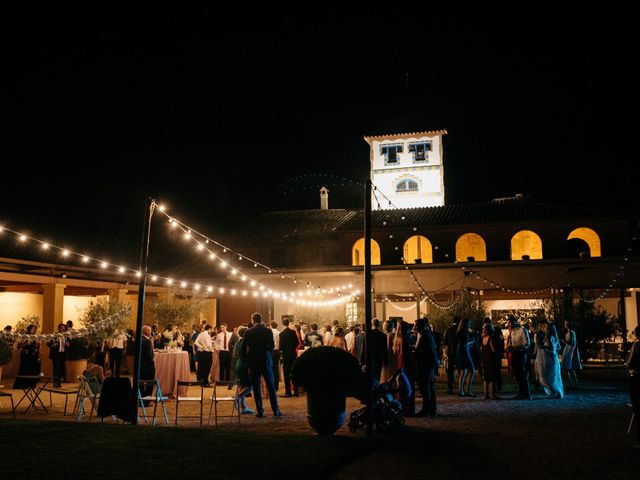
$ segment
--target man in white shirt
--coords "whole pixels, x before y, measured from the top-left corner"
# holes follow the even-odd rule
[[[119,330],[116,330],[110,339],[109,344],[109,362],[112,377],[120,378],[120,373],[122,358],[126,344],[126,335]]]
[[[519,393],[516,399],[528,400],[532,399],[529,388],[529,384],[527,375],[528,352],[530,341],[527,330],[522,327],[513,315],[507,316],[509,335],[507,341],[507,351],[511,353],[511,364],[515,379],[518,385]]]
[[[278,325],[276,321],[272,321],[270,325],[274,340],[274,348],[272,352],[271,352],[273,364],[274,386],[275,390],[277,391],[279,387],[280,375],[280,345],[279,338],[280,332],[277,327]]]
[[[213,342],[210,333],[211,326],[207,324],[202,332],[198,336],[194,344],[197,348],[198,354],[197,373],[196,371],[197,380],[203,382],[208,388],[209,384],[209,379],[212,363],[212,357],[214,349]]]
[[[217,334],[215,347],[219,355],[219,369],[220,381],[227,381],[230,379],[231,353],[229,349],[232,333],[227,330],[227,323],[220,323],[220,333]]]
[[[344,338],[347,346],[347,350],[348,352],[352,352],[354,347],[355,340],[355,336],[354,327],[351,327],[349,331],[345,336]]]

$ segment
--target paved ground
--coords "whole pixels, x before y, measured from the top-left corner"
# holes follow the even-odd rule
[[[503,400],[497,401],[483,400],[480,394],[475,398],[460,398],[442,393],[443,385],[439,383],[438,416],[434,419],[408,418],[403,429],[392,434],[378,435],[371,441],[376,443],[373,453],[363,458],[354,458],[346,464],[336,465],[334,478],[364,479],[369,478],[417,478],[428,475],[444,479],[471,475],[475,478],[578,478],[583,479],[635,478],[640,471],[640,451],[631,448],[635,437],[625,434],[630,416],[625,379],[622,371],[591,367],[583,372],[580,389],[568,392],[563,400],[548,400],[540,393],[531,401]],[[313,434],[306,421],[306,401],[304,396],[299,398],[278,398],[284,417],[274,418],[267,407],[267,417],[260,419],[243,415],[241,429],[246,431],[289,432]],[[72,421],[71,417],[62,417],[62,398],[54,399],[54,407],[49,415],[40,412],[18,413],[18,421],[45,419],[50,420]],[[350,433],[345,424],[336,434],[345,438],[362,438],[365,432]],[[319,452],[296,452],[295,455],[314,455],[322,462],[331,462]],[[196,414],[195,405],[180,405],[181,414]],[[170,401],[167,406],[172,426],[176,402]],[[504,397],[514,396],[514,385],[506,383]],[[361,405],[357,401],[348,400],[348,413]],[[181,425],[196,426],[196,420],[181,420]],[[2,416],[6,418],[6,400],[2,400]],[[205,406],[205,417],[209,407],[208,402]],[[481,393],[478,385],[475,393]]]

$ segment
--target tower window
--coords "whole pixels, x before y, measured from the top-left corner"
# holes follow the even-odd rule
[[[405,179],[397,183],[396,188],[396,192],[414,192],[418,191],[418,184],[415,180]]]
[[[385,165],[394,165],[399,163],[399,158],[398,154],[403,152],[403,144],[396,144],[392,145],[385,145],[380,147],[380,154],[385,156]]]
[[[432,151],[432,146],[431,142],[423,142],[419,143],[413,143],[409,145],[409,152],[412,153],[414,162],[424,162],[428,161],[428,152]]]

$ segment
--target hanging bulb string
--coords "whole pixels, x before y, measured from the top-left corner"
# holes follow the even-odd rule
[[[272,296],[286,300],[301,301],[300,297],[313,295],[318,296],[323,296],[327,294],[337,294],[340,302],[346,301],[360,292],[348,292],[352,288],[352,284],[326,289],[318,289],[312,290],[308,281],[306,290],[286,293],[275,291],[262,284],[243,275],[236,271],[242,282],[248,281],[253,289],[252,293],[246,290],[208,284],[204,285],[200,282],[183,280],[177,280],[169,276],[149,272],[146,277],[153,286],[163,282],[168,287],[176,286],[185,289],[191,289],[197,292],[204,291],[211,293],[247,296],[251,293],[254,297],[261,296],[265,297]],[[140,279],[141,273],[137,270],[109,262],[87,254],[79,253],[69,248],[60,246],[50,242],[20,232],[3,225],[0,229],[0,234],[8,232],[16,236],[19,243],[33,242],[39,244],[41,249],[50,252],[57,251],[65,258],[77,257],[82,265],[88,267],[92,264],[97,264],[102,271],[109,272],[112,267],[120,275],[132,275]],[[314,306],[334,305],[335,299],[326,301],[316,301]],[[313,300],[303,300],[308,303]],[[235,271],[232,267],[229,271]]]

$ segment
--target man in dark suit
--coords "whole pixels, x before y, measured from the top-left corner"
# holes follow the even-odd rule
[[[142,329],[142,338],[140,364],[140,380],[155,380],[154,348],[153,340],[151,339],[152,331],[151,327],[148,325],[144,325]],[[147,386],[141,393],[142,396],[150,396],[153,392],[153,386]]]
[[[457,339],[457,329],[460,319],[458,316],[454,316],[451,325],[445,330],[444,339],[444,346],[447,356],[447,380],[448,382],[447,393],[453,393],[454,387],[456,383],[455,380],[456,355]]]
[[[60,336],[52,339],[48,342],[49,352],[49,357],[52,361],[54,382],[54,387],[61,387],[61,382],[66,380],[66,367],[65,363],[66,359],[66,350],[70,345],[69,339],[63,335],[67,330],[67,326],[63,323],[58,324],[58,332]]]
[[[251,319],[254,326],[245,332],[242,348],[247,359],[248,371],[253,389],[253,395],[256,406],[256,416],[260,418],[264,417],[264,410],[262,400],[262,394],[260,381],[261,377],[265,380],[269,394],[269,400],[275,417],[280,417],[281,413],[278,406],[277,395],[274,387],[273,376],[273,368],[271,352],[274,347],[274,342],[273,335],[270,329],[264,326],[262,322],[262,317],[260,313],[253,313]]]
[[[285,317],[282,321],[284,328],[280,333],[279,338],[281,356],[283,363],[283,370],[284,386],[285,392],[284,397],[292,397],[291,382],[291,374],[292,366],[297,356],[297,348],[299,341],[295,331],[289,327],[289,319]],[[294,396],[298,396],[297,388],[293,386]]]
[[[387,366],[388,362],[387,335],[381,331],[381,321],[375,317],[372,321],[372,343],[373,347],[372,358],[372,366],[373,378],[379,381],[380,379],[382,368]]]
[[[416,327],[418,338],[415,351],[417,366],[417,382],[423,397],[423,404],[422,408],[417,415],[434,417],[436,414],[436,401],[435,374],[439,361],[433,335],[429,326],[427,318],[421,318],[416,321]]]

